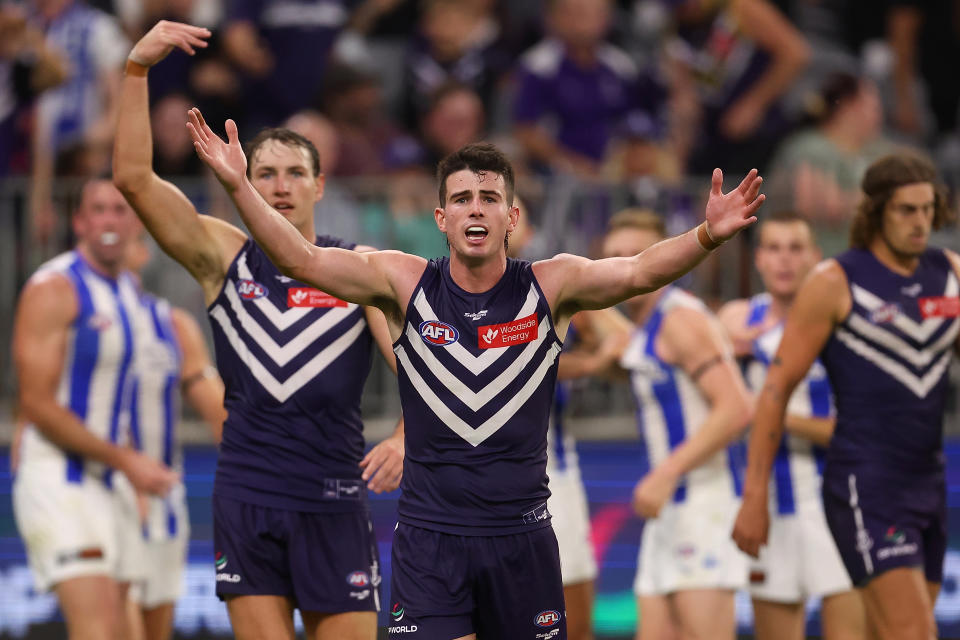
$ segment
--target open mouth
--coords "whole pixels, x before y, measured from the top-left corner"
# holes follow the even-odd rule
[[[116,245],[119,241],[119,235],[115,232],[107,231],[100,234],[100,243],[105,246],[111,246]]]
[[[295,207],[291,203],[285,202],[279,202],[274,204],[274,208],[279,211],[283,212],[284,211],[290,211]]]
[[[473,242],[481,242],[488,236],[488,229],[478,225],[467,227],[466,234],[467,239]]]

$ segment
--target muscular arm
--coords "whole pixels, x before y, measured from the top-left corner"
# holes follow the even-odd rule
[[[152,136],[149,114],[148,84],[145,67],[128,63],[128,70],[122,81],[119,116],[113,159],[113,180],[162,249],[187,269],[203,288],[207,302],[212,301],[219,291],[230,261],[247,239],[240,230],[213,217],[199,215],[193,205],[177,187],[155,175],[152,166]],[[160,22],[135,47],[133,55],[152,64],[163,58],[171,46],[179,46],[180,38],[196,37],[185,31],[188,25]]]
[[[682,308],[671,311],[664,319],[658,348],[694,380],[709,407],[709,412],[697,430],[672,451],[670,455],[639,484],[635,492],[634,503],[636,510],[646,517],[655,516],[674,490],[680,478],[702,464],[742,434],[751,417],[750,397],[720,326],[711,317],[700,311]]]
[[[711,190],[706,209],[706,223],[681,235],[659,242],[636,256],[611,258],[594,261],[576,256],[566,255],[536,263],[534,268],[554,311],[559,327],[574,313],[583,309],[598,309],[612,306],[631,297],[652,291],[679,278],[702,261],[708,253],[698,240],[698,233],[706,229],[710,237],[722,242],[756,221],[754,215],[765,197],[759,191],[762,181],[755,169],[751,171],[737,187],[727,194],[721,193],[723,175],[717,168],[713,175]]]
[[[734,531],[734,537],[743,551],[755,556],[759,553],[759,546],[766,540],[768,483],[774,456],[782,436],[785,411],[789,398],[796,386],[803,378],[828,340],[835,326],[849,310],[850,303],[846,279],[841,267],[834,261],[830,260],[819,265],[802,286],[789,312],[780,346],[770,367],[758,400],[748,451],[748,459],[744,490],[743,506]]]
[[[13,354],[19,385],[19,403],[23,416],[52,442],[63,449],[122,471],[128,476],[135,487],[154,493],[165,493],[177,475],[130,449],[119,447],[96,436],[87,429],[80,417],[57,402],[56,394],[65,362],[68,336],[77,312],[77,298],[72,286],[66,278],[58,274],[46,274],[33,277],[23,290],[17,308],[13,336]]]
[[[246,159],[239,142],[236,124],[230,119],[226,124],[229,145],[219,139],[204,122],[198,110],[190,111],[189,127],[199,155],[214,171],[232,199],[249,231],[279,270],[290,277],[312,285],[341,299],[359,304],[376,306],[386,314],[393,339],[399,336],[403,312],[415,285],[426,266],[426,259],[394,251],[360,252],[336,248],[320,248],[306,240],[289,221],[271,207],[253,187],[246,175]]]
[[[182,356],[181,376],[182,392],[186,399],[208,426],[215,443],[219,445],[222,435],[223,424],[227,416],[227,412],[224,407],[224,384],[210,360],[201,330],[191,315],[182,309],[173,309],[172,318]]]

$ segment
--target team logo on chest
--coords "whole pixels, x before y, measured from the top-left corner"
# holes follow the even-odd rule
[[[530,315],[510,322],[492,325],[486,325],[478,327],[478,342],[479,348],[484,349],[502,347],[531,342],[538,338],[538,315],[534,313]]]
[[[437,320],[429,320],[422,322],[419,326],[419,333],[426,344],[433,346],[445,346],[457,342],[459,338],[459,334],[456,328],[444,322]]]
[[[264,297],[268,294],[268,289],[264,286],[251,279],[242,279],[237,284],[237,291],[241,298],[247,300],[252,300]]]

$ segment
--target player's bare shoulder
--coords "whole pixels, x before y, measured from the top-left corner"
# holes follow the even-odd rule
[[[796,306],[808,313],[828,318],[838,324],[849,314],[852,304],[847,277],[845,271],[837,260],[831,258],[822,261],[816,265],[806,277],[797,295]]]
[[[717,318],[727,331],[731,331],[741,328],[746,325],[750,310],[750,301],[747,299],[736,299],[726,302],[717,312]]]
[[[78,312],[78,298],[74,287],[69,278],[59,271],[42,269],[33,275],[26,283],[20,295],[17,313],[18,317],[32,317],[41,318],[47,321],[58,321],[64,323],[71,323]]]
[[[540,286],[553,308],[554,301],[558,299],[565,283],[569,282],[573,276],[591,262],[588,258],[571,254],[561,253],[551,258],[538,261],[532,264],[533,272]]]

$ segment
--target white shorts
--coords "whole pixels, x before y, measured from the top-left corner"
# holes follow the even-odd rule
[[[73,578],[96,575],[105,575],[123,582],[138,578],[139,574],[128,565],[123,566],[120,559],[123,543],[118,526],[117,504],[113,492],[99,479],[86,473],[80,483],[67,483],[60,473],[45,473],[42,468],[21,469],[13,483],[13,502],[16,524],[26,548],[37,591],[46,592],[59,583]]]
[[[549,487],[552,492],[547,504],[559,548],[562,580],[564,586],[595,580],[597,573],[597,567],[594,555],[594,550],[590,537],[590,522],[587,501],[583,485],[578,473],[571,473],[554,471],[550,474]]]
[[[183,593],[183,580],[189,537],[185,491],[182,484],[175,485],[166,498],[148,497],[148,513],[147,526],[142,522],[132,487],[125,481],[115,482],[116,495],[121,515],[118,521],[124,543],[120,555],[120,565],[129,569],[126,574],[139,576],[131,584],[129,593],[132,600],[149,609],[168,603],[175,603]],[[178,520],[176,535],[169,537],[166,533],[164,525],[170,504]]]
[[[747,585],[748,557],[739,550],[731,538],[732,527],[739,507],[739,500],[731,496],[728,487],[718,487],[714,490],[705,490],[688,491],[688,499],[680,503],[670,503],[663,508],[659,516],[646,522],[643,531],[634,590],[637,596],[655,596],[696,589],[741,589]]]
[[[819,497],[798,502],[796,514],[778,515],[772,511],[767,545],[761,548],[759,560],[751,560],[750,575],[750,592],[752,597],[761,600],[784,603],[800,603],[813,596],[827,596],[851,590],[853,586],[844,566],[827,524]]]

